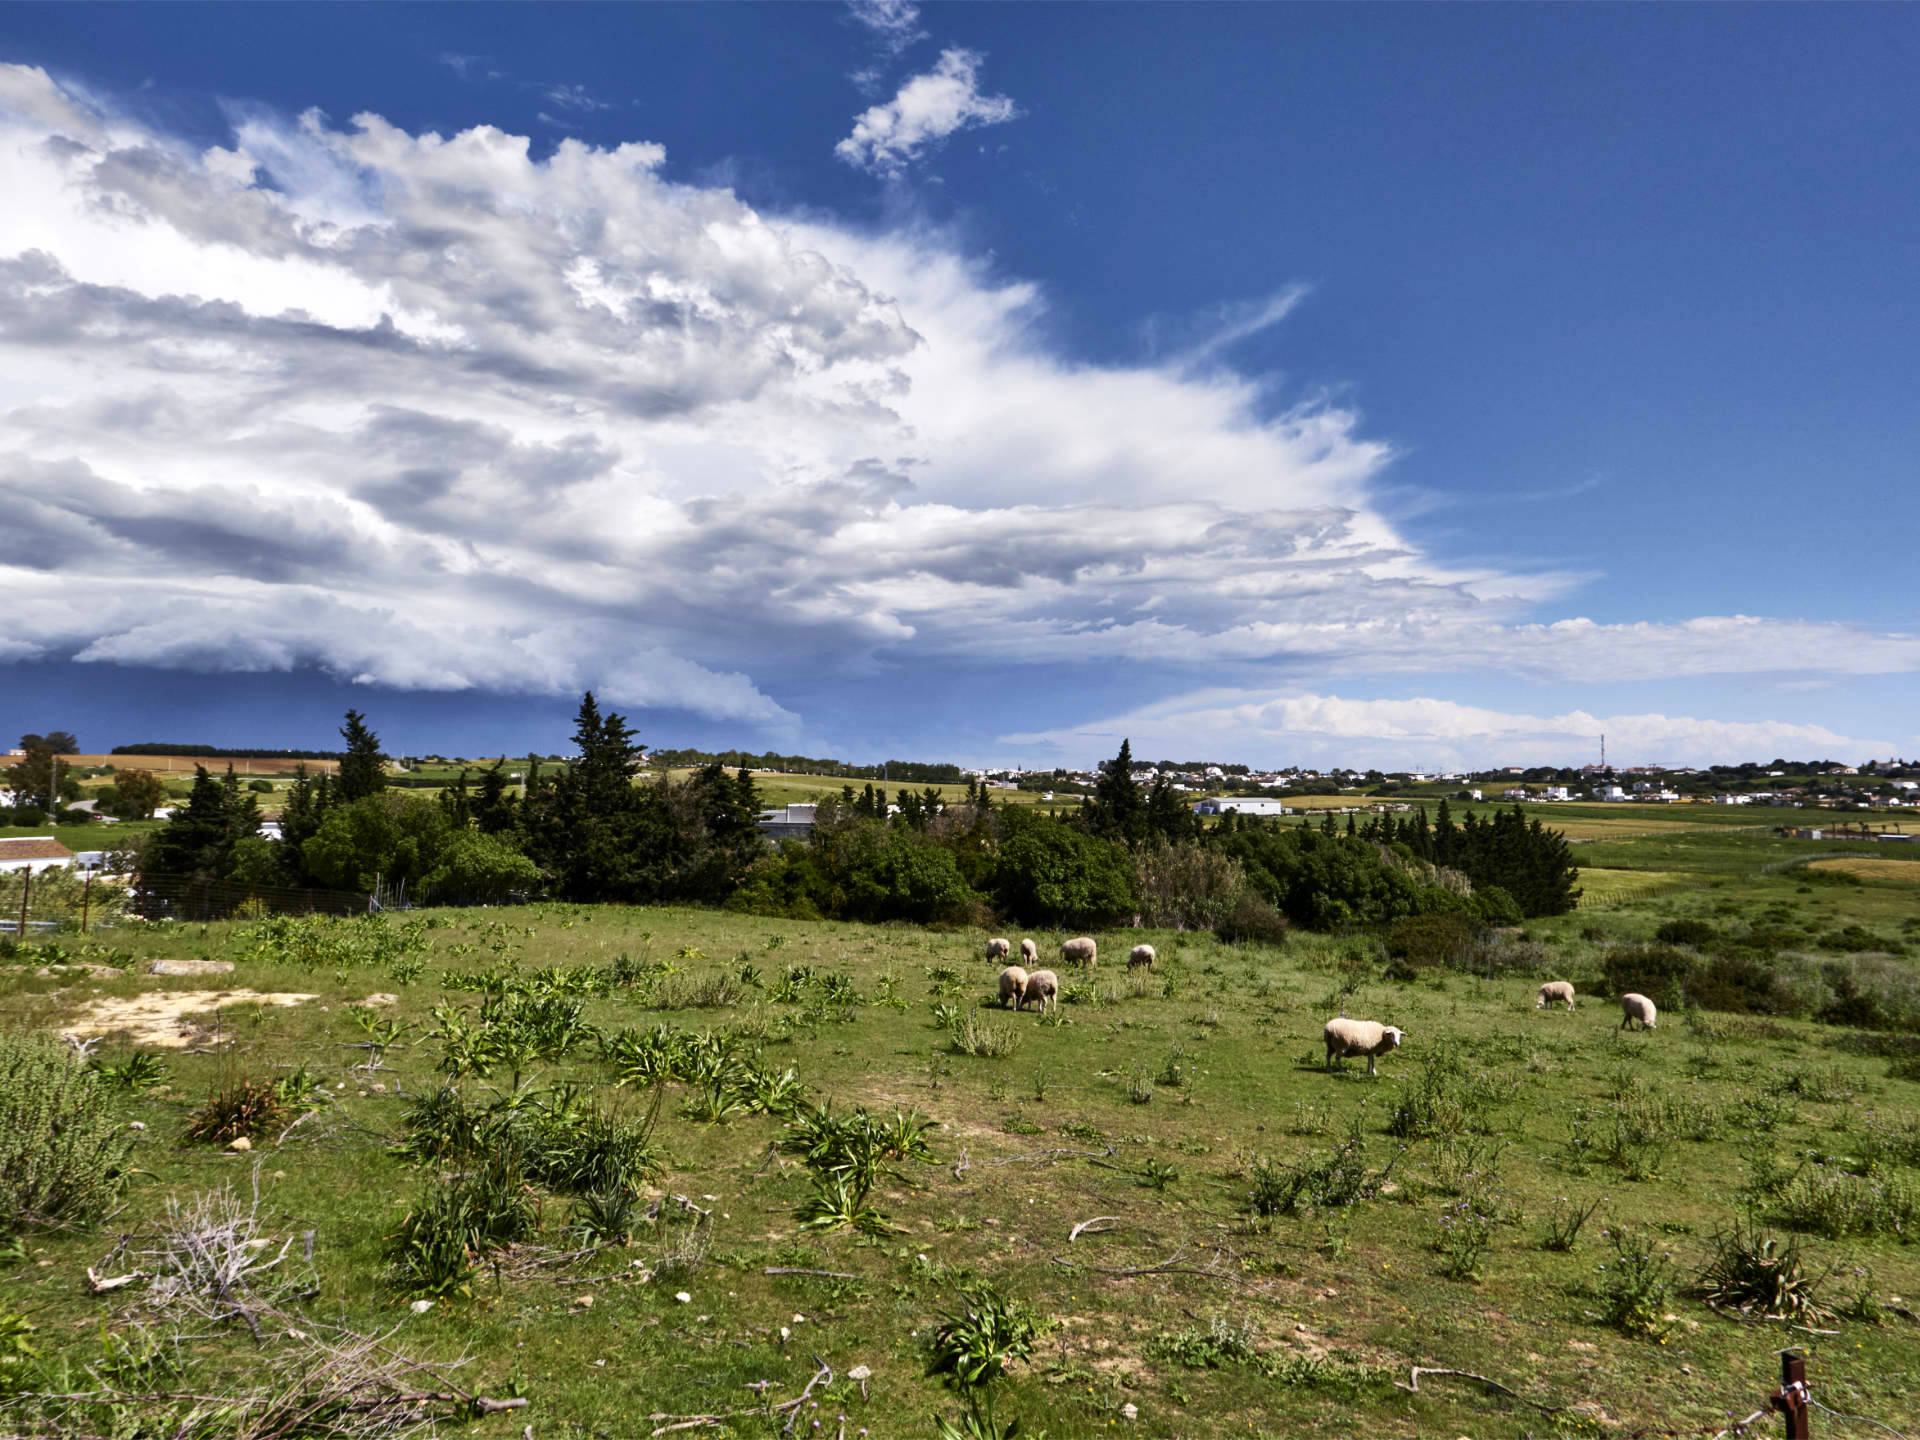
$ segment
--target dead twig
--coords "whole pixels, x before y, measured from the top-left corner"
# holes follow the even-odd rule
[[[1112,1222],[1119,1223],[1122,1217],[1114,1216],[1095,1216],[1085,1221],[1079,1222],[1072,1227],[1069,1236],[1069,1243],[1074,1243],[1082,1233],[1090,1232],[1090,1228],[1103,1222]],[[1103,1229],[1091,1233],[1106,1233]]]
[[[852,1273],[794,1267],[765,1267],[762,1273],[768,1275],[801,1275],[850,1280],[859,1279],[857,1275]]]
[[[1454,1368],[1412,1366],[1408,1383],[1394,1382],[1397,1387],[1412,1393],[1419,1393],[1419,1379],[1424,1376],[1467,1378],[1480,1383],[1492,1390],[1544,1413],[1563,1413],[1571,1407],[1560,1405],[1551,1405],[1530,1399],[1498,1381],[1477,1373]]]
[[[986,1163],[996,1166],[1015,1163],[1047,1163],[1062,1157],[1082,1157],[1105,1158],[1114,1156],[1117,1152],[1114,1146],[1109,1146],[1102,1151],[1063,1149],[1045,1150],[1031,1154],[1002,1157]]]

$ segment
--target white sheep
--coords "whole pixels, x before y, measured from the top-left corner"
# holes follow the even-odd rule
[[[1011,952],[1010,942],[1004,938],[993,938],[986,941],[985,957],[988,961],[1003,960],[1007,959]]]
[[[1143,943],[1133,947],[1128,957],[1128,969],[1132,969],[1143,966],[1149,969],[1154,967],[1156,959],[1156,951],[1152,945]]]
[[[1640,1029],[1657,1029],[1657,1007],[1649,997],[1635,993],[1629,993],[1622,996],[1623,1018],[1620,1029],[1633,1028],[1633,1022],[1638,1021]]]
[[[1027,1002],[1037,1000],[1043,1012],[1050,1008],[1057,1008],[1059,984],[1057,976],[1053,970],[1042,969],[1028,973],[1018,1009],[1024,1009]]]
[[[1031,938],[1023,938],[1019,943],[1019,948],[1022,965],[1032,968],[1038,965],[1038,952],[1036,943]]]
[[[1544,1009],[1556,1001],[1564,1002],[1566,1010],[1571,1011],[1575,1006],[1575,989],[1572,983],[1567,981],[1544,982],[1538,989],[1536,1008]]]
[[[1001,1005],[1004,1009],[1010,1000],[1021,1002],[1030,976],[1023,967],[1009,965],[1002,970],[998,978],[998,992]]]
[[[1094,968],[1097,964],[1097,946],[1094,938],[1082,936],[1065,942],[1059,947],[1063,962]]]
[[[1365,1055],[1368,1061],[1368,1075],[1375,1075],[1375,1059],[1397,1048],[1407,1031],[1375,1022],[1338,1017],[1327,1022],[1324,1029],[1328,1071],[1333,1070],[1335,1058]]]

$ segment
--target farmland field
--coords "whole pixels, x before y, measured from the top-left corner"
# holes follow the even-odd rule
[[[1583,870],[1582,885],[1609,901],[1507,937],[1492,980],[1443,970],[1389,983],[1369,937],[1295,934],[1284,947],[1228,946],[1205,934],[1152,933],[1160,968],[1130,977],[1116,959],[1142,932],[1102,934],[1099,970],[1070,973],[1058,1022],[996,1009],[980,935],[667,909],[549,905],[326,923],[295,935],[244,924],[125,928],[23,948],[0,971],[0,1012],[9,1028],[107,1032],[99,1053],[112,1064],[133,1053],[107,1006],[143,995],[164,1011],[141,1045],[167,1067],[162,1086],[120,1098],[142,1177],[104,1228],[30,1234],[0,1281],[0,1303],[31,1316],[37,1342],[85,1362],[102,1326],[188,1333],[200,1383],[245,1388],[259,1356],[244,1325],[173,1315],[140,1286],[90,1295],[85,1272],[121,1274],[165,1226],[167,1201],[258,1184],[261,1239],[313,1238],[313,1287],[261,1343],[280,1355],[311,1315],[431,1360],[470,1356],[461,1386],[530,1403],[465,1427],[479,1435],[644,1435],[666,1426],[776,1436],[790,1412],[755,1413],[816,1385],[824,1434],[923,1435],[961,1403],[928,1369],[931,1336],[986,1285],[1031,1314],[1041,1333],[994,1398],[996,1419],[1059,1438],[1130,1425],[1154,1436],[1343,1433],[1499,1437],[1725,1425],[1764,1404],[1783,1344],[1807,1344],[1824,1403],[1901,1428],[1920,1422],[1920,1123],[1919,1041],[1790,1019],[1677,1011],[1651,1033],[1621,1033],[1617,1008],[1595,997],[1570,1014],[1533,1007],[1538,980],[1568,976],[1590,991],[1608,947],[1676,918],[1729,927],[1765,909],[1818,939],[1852,925],[1895,954],[1920,937],[1920,902],[1894,858],[1835,856],[1814,886],[1794,841],[1691,833],[1607,844],[1612,868]],[[526,995],[578,993],[583,1031],[555,1054],[458,1082],[474,1106],[596,1096],[631,1124],[657,1111],[657,1216],[606,1249],[576,1238],[582,1200],[542,1185],[534,1230],[418,1314],[391,1247],[447,1166],[398,1154],[479,1012],[480,986]],[[722,1036],[762,1076],[790,1071],[813,1101],[929,1120],[927,1156],[883,1167],[869,1199],[874,1234],[801,1221],[819,1187],[786,1122],[675,1079],[652,1088],[621,1069],[615,1036],[654,1029]],[[1802,1245],[1822,1306],[1802,1327],[1724,1318],[1687,1289],[1725,1235],[1746,1219]],[[184,1138],[209,1093],[239,1075],[313,1077],[306,1118],[246,1155]],[[1403,1026],[1409,1038],[1369,1079],[1361,1062],[1325,1073],[1321,1023],[1339,1010]],[[141,972],[161,957],[231,959],[231,974],[161,979]],[[1622,1249],[1650,1274],[1655,1299],[1624,1311]],[[1521,1399],[1445,1376],[1403,1389],[1415,1364],[1484,1374]],[[1571,1249],[1550,1248],[1554,1228],[1591,1206]]]

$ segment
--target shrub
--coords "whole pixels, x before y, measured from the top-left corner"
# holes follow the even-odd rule
[[[1009,1025],[1001,1025],[982,1019],[977,1005],[961,1016],[949,1028],[950,1049],[955,1053],[984,1058],[1004,1058],[1016,1053],[1024,1037],[1022,1032]]]
[[[1678,918],[1663,922],[1657,929],[1655,938],[1658,942],[1668,945],[1683,945],[1702,948],[1712,945],[1718,937],[1718,933],[1710,922],[1696,918]]]
[[[1442,1258],[1441,1273],[1447,1278],[1462,1281],[1478,1281],[1478,1263],[1492,1242],[1495,1220],[1476,1196],[1466,1196],[1444,1209],[1437,1219],[1433,1248]]]
[[[215,1086],[187,1126],[183,1138],[203,1143],[224,1144],[239,1138],[278,1137],[296,1118],[296,1110],[289,1104],[277,1082],[258,1079],[231,1069]]]
[[[1467,920],[1459,914],[1444,913],[1403,917],[1395,921],[1388,930],[1386,940],[1387,951],[1397,968],[1411,971],[1456,965],[1467,952],[1473,940],[1473,930]]]
[[[1833,1239],[1886,1233],[1902,1239],[1911,1238],[1920,1227],[1920,1187],[1900,1175],[1878,1178],[1828,1173],[1819,1168],[1802,1171],[1774,1195],[1775,1217],[1787,1227]]]
[[[78,1057],[51,1036],[0,1032],[0,1235],[36,1224],[87,1224],[104,1215],[125,1184],[132,1143],[111,1115],[105,1087]]]
[[[1215,927],[1215,934],[1224,942],[1279,946],[1286,942],[1289,930],[1288,922],[1278,909],[1251,890],[1243,890],[1236,898],[1231,908]]]
[[[1637,992],[1647,996],[1663,1009],[1679,1008],[1695,963],[1694,955],[1669,945],[1656,945],[1613,948],[1603,959],[1606,991],[1612,996]]]

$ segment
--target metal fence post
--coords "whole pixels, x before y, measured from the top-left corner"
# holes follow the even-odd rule
[[[1806,1378],[1806,1355],[1790,1350],[1784,1350],[1780,1352],[1782,1367],[1782,1385],[1769,1399],[1770,1407],[1781,1413],[1785,1421],[1787,1440],[1810,1440],[1809,1387]]]

